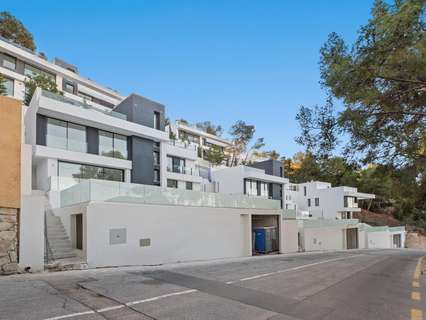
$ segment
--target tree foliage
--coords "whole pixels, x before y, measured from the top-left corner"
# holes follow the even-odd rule
[[[332,98],[329,97],[324,106],[316,106],[312,108],[309,108],[302,106],[297,114],[296,119],[299,123],[302,132],[300,136],[295,139],[297,143],[305,146],[307,152],[322,159],[326,159],[330,157],[332,153],[339,141],[338,136],[341,131],[338,125],[337,118],[336,119]]]
[[[254,139],[255,129],[254,125],[248,125],[246,122],[239,120],[232,126],[229,133],[230,133],[232,144],[232,146],[229,151],[231,155],[231,160],[230,164],[233,165],[246,164],[248,160],[251,153],[260,150],[265,145],[263,137],[256,139],[254,143],[250,145],[250,142]]]
[[[209,134],[211,134],[217,136],[221,136],[223,132],[223,128],[219,125],[215,125],[209,121],[203,121],[205,122],[200,122],[196,123],[196,127],[201,130]]]
[[[363,192],[374,193],[376,198],[371,209],[392,214],[403,221],[425,228],[426,224],[426,47],[425,0],[398,0],[391,4],[379,0],[374,3],[371,20],[359,30],[358,37],[352,45],[348,45],[342,38],[335,33],[330,34],[320,53],[321,83],[333,98],[343,103],[343,111],[335,114],[330,98],[324,107],[301,108],[297,118],[302,129],[302,135],[296,141],[305,146],[306,154],[296,167],[291,159],[286,159],[285,166],[289,168],[289,175],[294,181],[324,180],[336,185],[353,185]],[[348,137],[342,157],[330,156],[338,141],[337,137],[343,134]],[[366,169],[363,165],[370,164]]]
[[[28,106],[30,103],[33,95],[37,87],[39,87],[44,90],[54,93],[62,95],[64,94],[62,92],[58,90],[56,82],[50,77],[47,76],[43,74],[39,74],[35,76],[30,78],[29,80],[25,81],[25,86],[26,90],[25,93],[24,104]]]
[[[26,48],[30,50],[35,51],[36,47],[32,35],[21,22],[17,19],[11,14],[8,12],[4,11],[0,13],[0,36],[9,40]]]
[[[410,162],[426,163],[426,48],[425,1],[417,0],[400,0],[391,5],[379,0],[375,2],[372,12],[372,17],[367,24],[360,29],[358,38],[349,50],[348,45],[336,33],[332,33],[321,50],[321,72],[322,84],[337,98],[342,99],[345,105],[345,109],[338,119],[340,126],[350,134],[350,143],[347,149],[361,154],[366,163],[379,160],[395,165],[400,165]]]
[[[225,159],[225,155],[223,151],[219,146],[214,145],[211,147],[206,151],[205,158],[208,161],[213,165],[216,166],[221,165]]]

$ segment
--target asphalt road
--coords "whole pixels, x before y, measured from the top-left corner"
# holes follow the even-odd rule
[[[386,320],[395,319],[426,320],[426,276],[420,272],[426,268],[426,257],[422,266],[419,262],[426,252],[402,250],[358,250],[354,251],[269,256],[154,267],[137,267],[91,270],[31,275],[0,277],[0,319],[50,320],[71,319],[133,319],[230,319],[287,320],[306,319],[349,320],[362,319]]]

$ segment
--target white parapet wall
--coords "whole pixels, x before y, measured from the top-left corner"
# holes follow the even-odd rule
[[[292,253],[297,252],[299,251],[298,238],[298,221],[294,219],[292,220],[282,220],[281,225],[281,252],[284,253]]]
[[[251,242],[251,221],[252,215],[269,215],[280,218],[280,210],[180,206],[111,202],[98,202],[94,201],[87,204],[61,208],[54,211],[56,215],[60,216],[68,232],[72,233],[72,220],[74,214],[83,214],[83,231],[84,255],[89,267],[121,266],[126,265],[151,265],[189,261],[250,256],[252,252]]]
[[[44,231],[45,227],[44,220],[44,213],[45,197],[42,195],[36,193],[32,195],[23,195],[21,200],[20,221],[19,259],[19,265],[20,269],[32,272],[42,271],[44,268]]]

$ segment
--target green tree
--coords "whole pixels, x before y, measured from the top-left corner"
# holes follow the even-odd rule
[[[245,164],[251,152],[261,149],[264,145],[263,138],[257,139],[249,148],[249,145],[253,138],[254,137],[255,129],[254,125],[248,125],[245,121],[239,120],[232,126],[229,133],[230,133],[232,144],[229,151],[231,155],[231,165]]]
[[[223,151],[219,146],[214,145],[206,151],[205,158],[208,161],[214,166],[221,165],[225,159],[225,155]]]
[[[421,0],[399,0],[391,5],[379,0],[374,3],[371,20],[359,30],[359,36],[349,50],[347,44],[336,33],[332,33],[321,50],[321,73],[322,83],[334,96],[344,102],[345,109],[338,119],[340,124],[350,135],[350,141],[347,150],[361,155],[365,163],[378,160],[397,165],[413,162],[424,164],[426,160],[426,39],[425,10],[426,2]]]
[[[207,133],[217,136],[221,136],[223,132],[223,128],[219,125],[215,125],[213,124],[209,121],[205,121],[203,122],[198,122],[196,125],[197,128]]]
[[[339,128],[333,104],[332,98],[328,97],[325,106],[319,106],[317,105],[312,108],[302,106],[297,114],[296,119],[299,123],[302,132],[300,136],[295,139],[297,143],[305,146],[307,152],[322,160],[325,160],[329,158],[339,142],[338,137],[342,130]]]
[[[0,74],[0,95],[6,95],[6,88],[4,82],[5,84],[5,79],[4,79],[3,75]]]
[[[62,92],[58,90],[56,82],[50,77],[43,74],[39,74],[35,76],[26,81],[25,82],[25,86],[26,90],[25,93],[24,104],[28,106],[30,103],[33,95],[37,87],[39,87],[44,90],[57,94],[63,95],[63,93]]]
[[[17,19],[11,14],[8,12],[4,11],[0,13],[0,36],[1,36],[22,46],[30,50],[35,51],[36,47],[32,35],[21,22]]]

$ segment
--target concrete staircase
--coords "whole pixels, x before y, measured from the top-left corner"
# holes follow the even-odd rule
[[[61,221],[60,217],[56,216],[49,210],[47,210],[45,216],[46,214],[46,243],[45,258],[48,263],[55,260],[64,259],[70,259],[77,258],[76,254],[73,250],[71,242]]]

